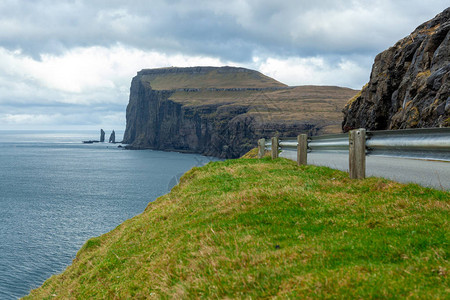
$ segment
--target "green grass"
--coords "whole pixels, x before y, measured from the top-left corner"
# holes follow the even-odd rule
[[[397,298],[448,299],[450,294],[448,275],[450,193],[421,187],[413,184],[405,185],[378,178],[351,181],[346,173],[323,167],[307,166],[299,167],[293,162],[283,159],[272,160],[265,158],[232,160],[211,163],[201,168],[194,168],[183,176],[180,184],[168,194],[149,204],[143,213],[125,222],[112,231],[100,237],[89,240],[78,253],[76,258],[66,271],[47,280],[42,287],[31,292],[30,298],[42,299],[93,298],[123,299],[130,298],[335,298]]]

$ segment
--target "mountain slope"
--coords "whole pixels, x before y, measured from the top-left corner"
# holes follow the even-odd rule
[[[345,131],[355,128],[363,127],[371,130],[375,130],[450,126],[450,7],[431,20],[421,25],[408,36],[399,41],[392,47],[381,53],[375,58],[369,83],[362,89],[361,94],[350,101],[344,109],[345,116],[342,126]]]

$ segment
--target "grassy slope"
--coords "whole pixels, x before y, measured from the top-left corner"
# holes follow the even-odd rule
[[[202,105],[222,103],[228,105],[246,105],[251,107],[249,114],[254,116],[256,120],[261,120],[262,124],[271,122],[282,123],[299,122],[304,123],[321,124],[328,124],[332,125],[329,130],[326,130],[322,133],[341,133],[342,109],[351,97],[355,95],[357,91],[351,89],[332,86],[299,86],[280,90],[266,91],[207,91],[203,90],[198,92],[178,92],[171,96],[170,100],[187,105]]]
[[[114,230],[100,237],[91,239],[82,247],[73,263],[64,273],[52,277],[40,288],[31,292],[31,298],[109,298],[184,297],[296,297],[365,298],[392,297],[445,298],[449,296],[448,264],[450,194],[413,185],[405,185],[378,178],[371,178],[361,181],[350,181],[345,173],[327,168],[311,166],[299,167],[293,162],[282,159],[242,159],[211,163],[201,168],[194,168],[183,176],[181,183],[168,194],[149,204],[145,212],[125,222]]]

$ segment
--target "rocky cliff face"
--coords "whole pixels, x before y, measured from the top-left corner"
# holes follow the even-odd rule
[[[133,149],[154,149],[192,152],[225,158],[232,158],[240,156],[255,146],[258,138],[277,135],[294,136],[303,131],[313,135],[319,132],[327,132],[338,128],[341,108],[347,99],[357,92],[353,90],[334,87],[308,87],[290,88],[258,72],[240,68],[224,67],[220,68],[202,67],[193,68],[173,68],[142,70],[132,80],[129,103],[127,109],[127,125],[123,140]],[[318,120],[315,115],[322,115]]]
[[[450,7],[433,19],[421,25],[408,36],[399,41],[392,47],[376,56],[372,70],[369,83],[364,87],[359,95],[350,100],[344,110],[345,117],[342,126],[344,131],[362,127],[373,130],[414,128],[431,127],[446,127],[450,126]]]

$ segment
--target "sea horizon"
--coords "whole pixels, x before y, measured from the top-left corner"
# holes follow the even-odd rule
[[[0,238],[3,242],[0,246],[0,299],[14,299],[27,295],[30,290],[39,286],[52,275],[62,272],[75,257],[76,253],[88,239],[108,232],[126,220],[142,212],[149,203],[170,190],[184,173],[193,167],[202,165],[216,159],[195,154],[146,150],[133,151],[120,149],[117,144],[104,143],[82,144],[83,140],[99,139],[100,128],[97,135],[95,130],[0,130],[0,188],[2,192],[0,196]],[[116,140],[121,140],[122,130],[116,130]]]

